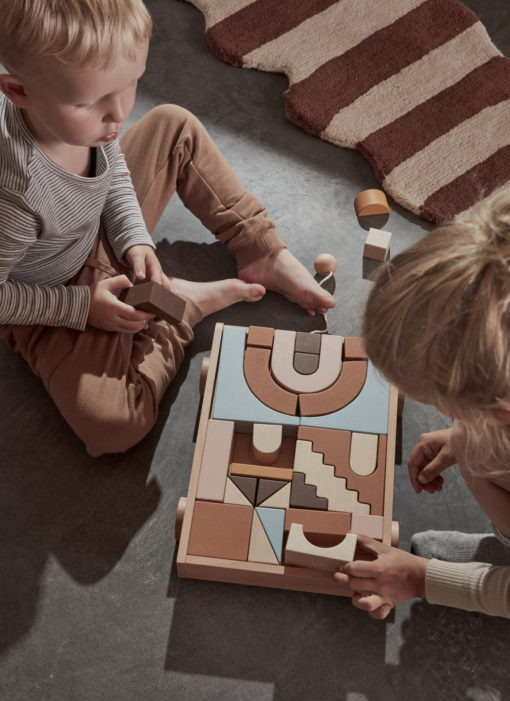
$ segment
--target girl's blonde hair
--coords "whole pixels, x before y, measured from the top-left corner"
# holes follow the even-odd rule
[[[151,18],[142,0],[0,0],[0,62],[11,70],[23,65],[30,67],[40,57],[53,57],[65,64],[76,65],[90,64],[109,65],[121,55],[129,55],[134,45],[140,45],[150,38],[152,27]]]
[[[495,405],[498,400],[510,400],[510,190],[493,196],[475,211],[468,221],[456,221],[433,230],[417,243],[383,266],[377,276],[367,302],[364,317],[364,333],[368,355],[379,369],[405,393],[468,419]]]

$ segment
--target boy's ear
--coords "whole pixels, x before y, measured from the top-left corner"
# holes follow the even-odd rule
[[[29,106],[29,99],[22,81],[14,74],[0,74],[0,89],[17,107],[24,108]]]
[[[510,403],[501,401],[496,407],[492,409],[493,414],[497,420],[505,424],[510,424]]]

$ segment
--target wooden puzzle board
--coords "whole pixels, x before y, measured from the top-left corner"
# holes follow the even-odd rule
[[[292,524],[302,524],[307,547],[322,554],[343,540],[346,533],[365,533],[386,543],[392,542],[392,508],[397,399],[397,391],[378,375],[366,357],[361,339],[284,331],[258,327],[243,328],[217,324],[212,346],[185,512],[178,515],[180,540],[176,563],[179,576],[348,596],[346,581],[336,581],[329,571],[285,564],[285,547]]]

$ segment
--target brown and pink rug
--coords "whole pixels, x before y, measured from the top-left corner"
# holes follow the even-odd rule
[[[403,206],[433,222],[442,222],[469,208],[477,201],[510,181],[510,63],[492,43],[479,19],[458,0],[188,0],[205,14],[208,43],[217,57],[233,65],[287,74],[290,86],[286,94],[286,117],[309,133],[338,145],[359,150],[370,163],[384,190]]]

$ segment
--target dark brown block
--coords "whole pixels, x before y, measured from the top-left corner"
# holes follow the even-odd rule
[[[319,364],[319,355],[308,353],[295,352],[293,358],[293,365],[296,372],[305,375],[312,374],[317,371]]]
[[[186,306],[186,301],[157,283],[152,282],[138,284],[130,288],[123,290],[119,296],[119,300],[138,309],[155,315],[171,323],[181,322]]]
[[[232,481],[239,489],[248,500],[253,504],[255,504],[255,501],[257,489],[257,478],[247,477],[230,474],[229,476]]]
[[[320,354],[321,344],[321,335],[304,332],[296,332],[295,351],[298,352],[305,353]]]
[[[305,484],[305,475],[302,473],[294,472],[291,489],[290,504],[290,508],[304,508],[326,510],[328,509],[328,500],[323,497],[318,497],[316,493],[316,486]]]
[[[258,486],[256,502],[257,506],[263,502],[288,483],[289,482],[284,481],[264,479],[258,479]]]

